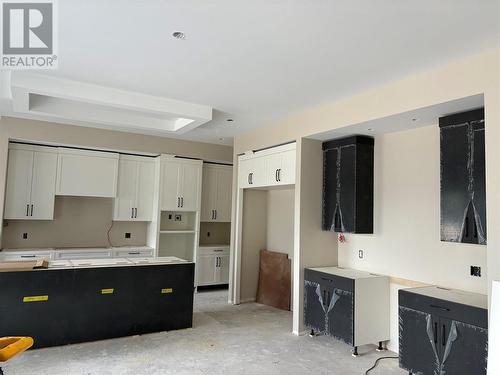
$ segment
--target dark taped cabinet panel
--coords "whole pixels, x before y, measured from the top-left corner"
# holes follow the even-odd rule
[[[485,150],[484,127],[484,108],[440,118],[441,178],[441,241],[481,244],[486,244],[486,202],[485,179]]]
[[[328,310],[327,317],[328,326],[327,328],[328,334],[352,346],[354,345],[354,296],[352,292],[339,289],[332,289],[330,299],[328,306],[332,308]]]
[[[413,373],[434,374],[436,354],[435,348],[437,348],[438,334],[438,322],[430,316],[432,315],[401,306],[399,308],[399,359],[401,367]],[[431,333],[431,338],[429,338],[429,329]]]
[[[323,229],[337,232],[360,233],[373,233],[373,188],[374,142],[373,138],[364,136],[353,136],[323,143]]]
[[[305,272],[304,297],[305,301],[304,306],[304,324],[311,329],[317,332],[330,335],[350,345],[354,345],[354,280],[347,279],[332,275],[327,275],[307,268]]]
[[[487,310],[464,304],[425,296],[421,299],[417,289],[399,291],[399,357],[400,367],[412,373],[425,375],[444,374],[464,375],[473,374],[486,374],[487,358]]]
[[[487,364],[487,344],[488,340],[487,329],[461,322],[447,319],[440,319],[441,335],[446,338],[449,345],[449,351],[446,359],[443,364],[443,369],[448,374],[464,375],[475,374],[486,374]],[[443,351],[447,346],[442,346]],[[444,356],[445,352],[440,355]]]

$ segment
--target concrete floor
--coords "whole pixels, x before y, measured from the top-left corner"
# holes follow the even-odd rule
[[[190,329],[138,336],[60,347],[28,351],[3,366],[6,375],[23,374],[78,375],[105,375],[109,374],[132,375],[160,375],[174,374],[178,375],[287,374],[329,374],[336,375],[363,374],[379,356],[395,354],[390,352],[377,353],[374,347],[362,347],[358,358],[352,358],[350,347],[328,337],[311,338],[307,336],[297,337],[291,334],[291,313],[252,303],[235,306],[227,305],[227,291],[198,292],[195,299],[194,328]],[[371,375],[408,374],[398,368],[397,359],[382,360]]]

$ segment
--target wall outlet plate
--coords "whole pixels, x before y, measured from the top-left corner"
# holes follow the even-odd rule
[[[181,221],[182,219],[182,215],[180,214],[175,214],[175,221]]]
[[[359,259],[363,259],[364,257],[364,251],[362,250],[358,250],[358,255]]]
[[[130,232],[126,232],[125,234],[125,238],[130,239],[131,237],[131,233]]]
[[[22,238],[24,239],[28,239],[28,232],[27,234],[26,232],[22,234]]]
[[[477,277],[481,277],[481,267],[479,266],[471,266],[470,268],[470,272],[471,276]]]

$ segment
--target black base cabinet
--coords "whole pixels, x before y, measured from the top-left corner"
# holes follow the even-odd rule
[[[34,348],[62,345],[176,329],[192,327],[194,280],[194,263],[180,264],[60,269],[8,272],[0,272],[0,336],[30,336],[34,338]]]
[[[336,267],[325,267],[321,268],[308,268],[304,270],[304,325],[316,333],[329,335],[353,347],[355,356],[357,353],[357,346],[374,343],[380,343],[389,339],[389,279],[385,276],[377,275],[366,272]]]
[[[477,375],[486,374],[487,362],[487,305],[486,296],[432,287],[408,289],[399,291],[399,357],[400,367],[406,370],[411,374],[434,375],[452,374],[457,375]]]

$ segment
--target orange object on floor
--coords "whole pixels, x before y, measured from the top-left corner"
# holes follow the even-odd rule
[[[4,337],[0,339],[0,362],[5,362],[18,354],[23,352],[33,346],[33,338],[29,337]]]

